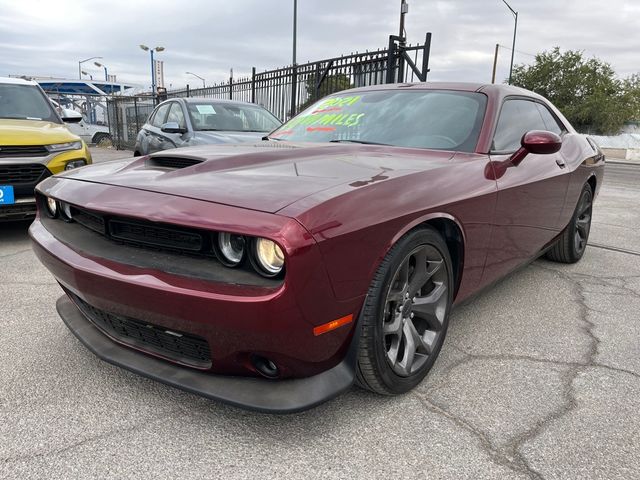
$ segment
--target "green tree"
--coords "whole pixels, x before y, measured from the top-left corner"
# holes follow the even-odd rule
[[[305,82],[306,86],[307,100],[297,108],[299,113],[316,101],[330,94],[355,87],[351,84],[349,76],[345,74],[339,73],[334,75],[327,75],[321,84],[319,90],[318,95],[316,95],[316,80],[315,75],[308,76]]]
[[[640,80],[637,75],[624,80],[617,79],[615,72],[609,64],[595,57],[586,59],[581,51],[570,51],[563,52],[557,47],[550,51],[546,51],[536,55],[534,65],[515,65],[513,74],[512,84],[531,90],[544,96],[554,103],[577,129],[583,131],[589,130],[604,134],[616,134],[625,122],[632,120],[638,115],[638,99],[637,95],[640,91]]]

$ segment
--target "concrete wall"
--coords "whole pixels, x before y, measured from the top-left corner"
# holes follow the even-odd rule
[[[630,148],[626,149],[622,148],[601,148],[607,159],[616,160],[627,160],[636,162],[640,162],[640,148]]]

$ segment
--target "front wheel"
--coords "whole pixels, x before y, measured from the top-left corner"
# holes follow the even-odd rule
[[[562,263],[576,263],[581,259],[585,252],[589,236],[591,224],[593,200],[593,193],[590,185],[586,184],[583,188],[573,215],[571,220],[551,249],[547,251],[546,256],[550,260]]]
[[[378,269],[368,293],[362,316],[362,328],[357,373],[357,381],[360,386],[381,394],[397,394],[406,392],[421,382],[433,365],[444,342],[453,295],[453,281],[451,259],[445,242],[437,232],[429,227],[409,232],[390,250]]]

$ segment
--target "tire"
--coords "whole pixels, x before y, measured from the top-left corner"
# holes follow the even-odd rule
[[[576,263],[581,259],[585,252],[589,236],[592,216],[593,194],[590,184],[585,184],[582,190],[572,217],[569,223],[565,228],[558,239],[554,244],[546,253],[546,258],[553,261],[563,263]]]
[[[111,138],[109,134],[105,133],[96,133],[93,138],[92,140],[95,145],[100,145],[101,142],[106,141],[111,141]]]
[[[445,242],[435,230],[427,227],[411,231],[403,237],[391,248],[375,274],[367,295],[361,318],[362,325],[356,379],[359,386],[380,394],[389,395],[405,393],[420,383],[432,367],[441,349],[447,330],[453,295],[453,280],[451,258]],[[415,268],[419,265],[424,265],[424,270]]]

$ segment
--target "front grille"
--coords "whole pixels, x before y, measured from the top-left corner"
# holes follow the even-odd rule
[[[162,157],[152,157],[147,161],[147,165],[168,168],[180,169],[185,168],[202,163],[202,160],[189,158],[173,157]]]
[[[22,165],[18,164],[8,165],[0,165],[0,184],[32,184],[37,183],[43,175],[47,171],[45,166],[40,164],[28,164]],[[0,149],[0,155],[2,152]]]
[[[202,234],[189,231],[185,231],[175,228],[166,228],[140,223],[130,222],[119,220],[110,220],[109,227],[110,236],[115,239],[134,243],[197,253],[201,251],[203,246],[204,240]]]
[[[115,315],[94,307],[76,295],[67,292],[84,315],[96,326],[115,339],[134,348],[159,355],[173,361],[198,368],[210,368],[212,364],[209,345],[204,338],[187,333],[169,330],[162,327],[119,315]]]
[[[78,223],[112,240],[134,246],[150,249],[175,252],[192,255],[201,255],[209,257],[213,256],[210,233],[190,228],[129,219],[122,217],[114,217],[106,216],[74,206],[71,209],[72,219]]]
[[[70,207],[73,219],[77,222],[85,227],[103,235],[105,234],[105,220],[100,216],[94,214],[83,209],[79,209],[75,207]]]
[[[28,157],[43,157],[49,155],[48,150],[43,146],[0,146],[0,158]]]

